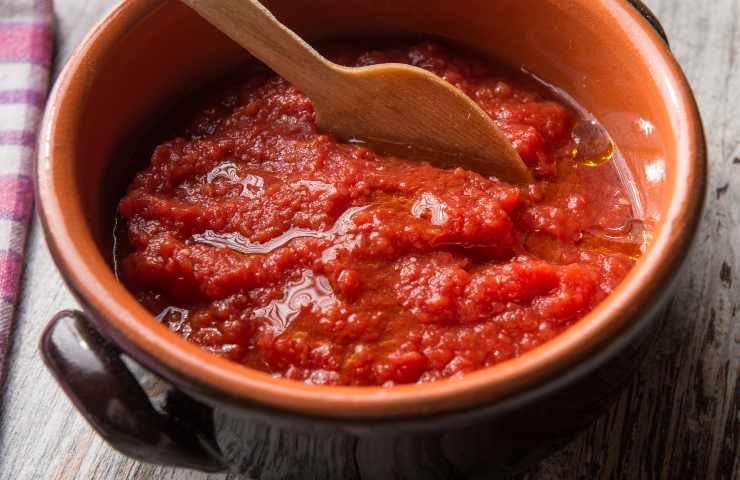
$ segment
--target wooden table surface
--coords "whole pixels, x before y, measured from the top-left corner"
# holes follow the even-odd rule
[[[740,0],[647,0],[667,30],[674,51],[695,90],[706,127],[711,164],[709,195],[700,233],[667,315],[666,330],[636,378],[608,413],[558,454],[533,467],[526,479],[615,478],[740,479],[740,326],[736,314],[740,301],[740,261],[736,247],[740,249]],[[184,470],[147,465],[126,458],[110,448],[88,426],[45,370],[36,347],[43,326],[56,311],[76,306],[49,256],[37,218],[33,220],[28,246],[28,254],[6,381],[0,399],[0,479],[215,479],[234,478],[223,475],[206,475]],[[113,0],[56,0],[57,42],[56,72],[93,23],[114,4]]]

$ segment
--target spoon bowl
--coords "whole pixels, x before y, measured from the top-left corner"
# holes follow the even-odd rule
[[[430,151],[424,158],[442,166],[467,168],[488,177],[495,177],[513,183],[528,183],[532,181],[531,175],[515,150],[486,113],[461,91],[428,71],[403,64],[390,63],[354,68],[336,66],[343,80],[333,93],[337,98],[314,97],[318,127],[345,139],[360,139],[371,144],[388,143],[409,146],[412,151]],[[444,158],[444,163],[434,160]]]

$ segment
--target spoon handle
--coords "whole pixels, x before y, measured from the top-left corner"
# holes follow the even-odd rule
[[[186,4],[282,77],[296,86],[311,98],[331,90],[330,83],[338,79],[338,66],[327,60],[296,34],[281,23],[258,0],[181,0]]]

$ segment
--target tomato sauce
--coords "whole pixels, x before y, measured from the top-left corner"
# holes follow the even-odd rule
[[[640,255],[641,243],[634,238],[635,212],[612,160],[615,148],[604,131],[547,88],[521,72],[511,72],[433,42],[379,49],[337,47],[329,56],[342,64],[359,66],[391,61],[411,64],[428,69],[464,91],[486,111],[509,138],[538,181],[530,186],[515,186],[462,169],[443,169],[421,161],[378,154],[363,145],[343,143],[316,130],[312,103],[294,87],[270,73],[253,73],[202,106],[177,136],[157,145],[148,166],[137,174],[117,209],[123,221],[126,247],[119,259],[121,278],[143,304],[174,332],[215,354],[283,378],[317,384],[380,385],[434,381],[454,377],[519,356],[559,334],[590,311],[618,285]],[[595,132],[603,136],[583,137],[583,132]]]

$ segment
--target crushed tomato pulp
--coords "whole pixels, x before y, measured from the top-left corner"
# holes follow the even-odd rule
[[[501,69],[431,41],[377,50],[338,46],[329,56],[348,66],[400,61],[428,69],[461,89],[481,106],[505,133],[537,179],[535,184],[517,187],[462,169],[441,169],[420,161],[380,155],[361,145],[343,143],[316,130],[312,103],[293,86],[262,69],[206,101],[179,135],[156,146],[148,166],[137,174],[117,209],[124,222],[119,263],[121,278],[137,297],[173,331],[213,353],[276,376],[317,384],[378,385],[434,381],[465,374],[518,356],[558,335],[596,306],[620,283],[639,255],[641,244],[632,238],[635,213],[612,162],[589,164],[577,161],[579,141],[573,133],[595,125],[543,86],[524,74]]]

